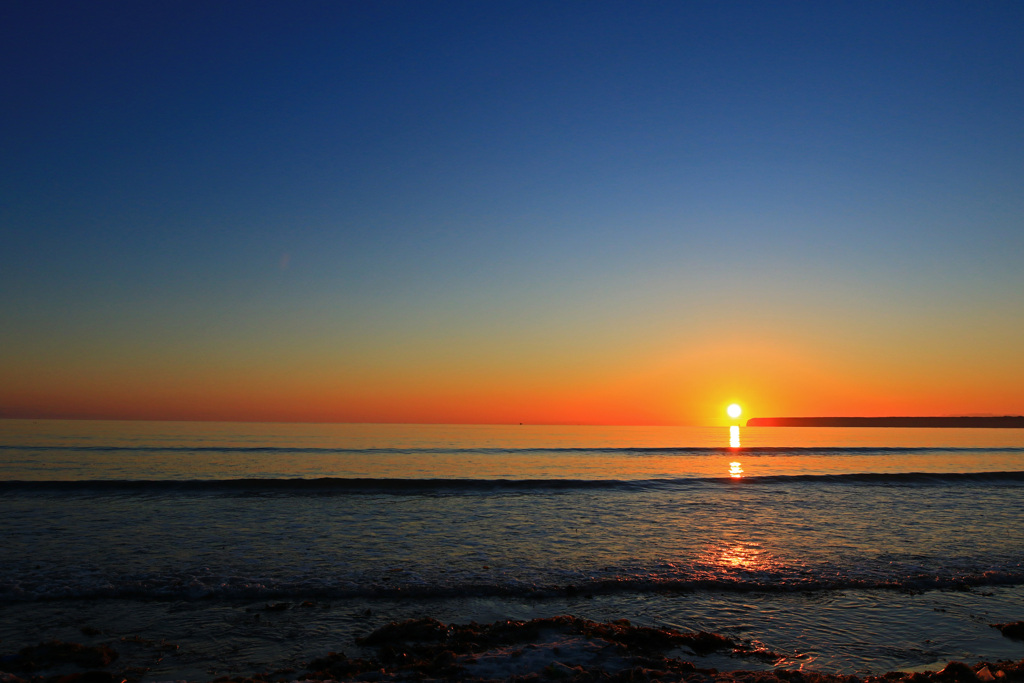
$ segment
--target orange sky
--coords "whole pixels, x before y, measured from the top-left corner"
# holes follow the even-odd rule
[[[494,423],[721,424],[727,403],[740,402],[749,416],[1024,414],[1024,167],[1024,53],[1018,6],[1010,2],[936,7],[828,6],[814,12],[781,10],[771,3],[587,3],[562,7],[494,3],[389,5],[357,2],[295,7],[253,7],[243,23],[181,3],[150,3],[129,14],[101,7],[69,23],[26,3],[5,46],[15,66],[0,71],[3,203],[0,214],[0,416],[177,419]]]
[[[41,354],[34,364],[5,365],[0,404],[6,417],[64,417],[216,420],[615,424],[724,424],[724,407],[734,401],[744,406],[744,416],[1024,414],[1024,377],[1014,361],[1016,350],[989,345],[987,354],[967,352],[979,335],[928,347],[876,345],[844,340],[844,330],[785,334],[763,325],[746,334],[741,330],[701,333],[669,343],[634,334],[614,345],[580,335],[576,353],[569,338],[563,345],[488,344],[486,339],[417,346],[404,352],[387,347],[332,350],[322,339],[314,346],[294,337],[295,352],[265,359],[254,342],[209,344],[205,358],[161,348],[133,357],[131,349],[82,349],[77,356]]]

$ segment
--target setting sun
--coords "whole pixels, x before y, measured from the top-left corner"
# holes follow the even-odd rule
[[[734,403],[728,406],[727,410],[727,414],[732,418],[737,418],[742,414],[742,409],[740,405]]]

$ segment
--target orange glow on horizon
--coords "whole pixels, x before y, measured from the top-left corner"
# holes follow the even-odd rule
[[[684,345],[675,343],[612,351],[603,348],[581,355],[520,356],[481,344],[480,348],[418,351],[416,355],[359,349],[333,350],[299,344],[281,347],[279,354],[259,353],[240,342],[227,348],[212,347],[207,355],[154,346],[82,345],[62,355],[32,354],[29,349],[0,359],[0,417],[288,422],[380,422],[385,423],[663,425],[732,426],[748,416],[860,416],[990,414],[1024,414],[1024,366],[1004,365],[987,372],[987,366],[947,363],[940,373],[912,364],[897,365],[887,357],[846,357],[831,348],[777,335]],[[730,417],[729,406],[741,407],[740,417]]]

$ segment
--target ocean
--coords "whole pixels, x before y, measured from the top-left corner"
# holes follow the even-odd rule
[[[449,624],[571,615],[602,621],[625,618],[642,625],[717,632],[779,655],[771,661],[711,655],[690,660],[724,669],[785,668],[860,674],[941,668],[947,662],[1023,658],[1024,647],[989,625],[1024,619],[1024,429],[946,429],[365,425],[0,420],[0,655],[51,639],[87,643],[116,642],[141,681],[194,680],[301,666],[330,651],[360,652],[355,639],[391,621],[431,616]]]

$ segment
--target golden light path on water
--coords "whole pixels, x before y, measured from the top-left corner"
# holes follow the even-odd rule
[[[738,425],[731,425],[729,429],[729,448],[737,449],[741,447],[740,434],[740,430]],[[743,472],[740,462],[734,461],[730,463],[729,473],[731,478],[741,478]],[[742,413],[742,409],[739,404],[733,403],[726,408],[726,412],[729,417],[736,420]]]

